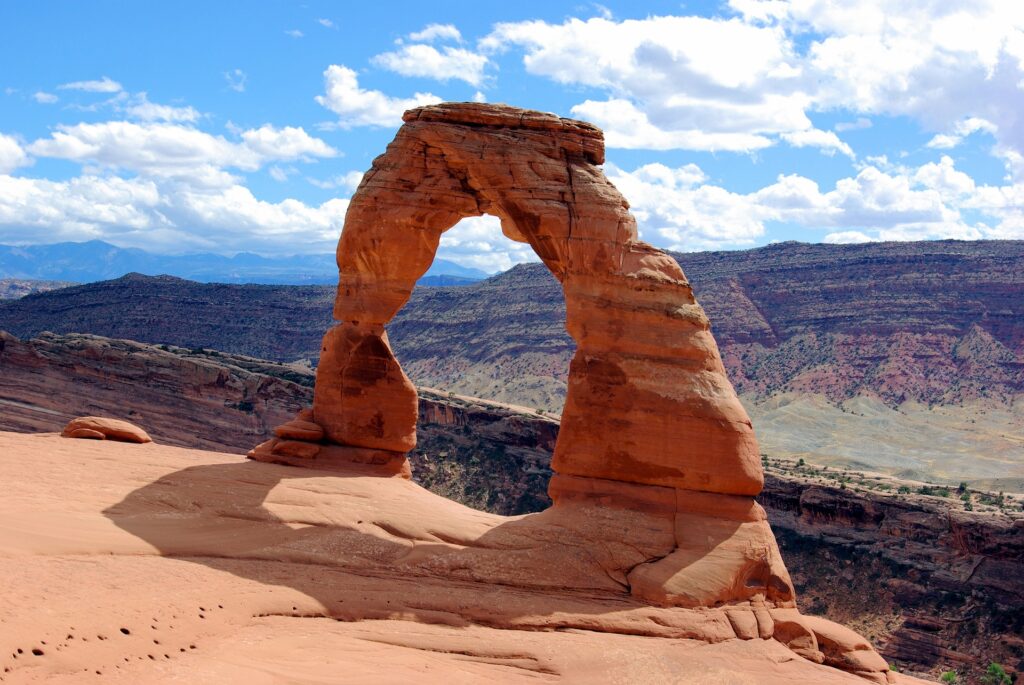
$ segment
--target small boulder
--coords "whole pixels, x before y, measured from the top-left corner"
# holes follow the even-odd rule
[[[62,436],[71,438],[102,439],[135,443],[148,443],[153,441],[145,431],[131,423],[121,420],[102,417],[88,417],[78,417],[67,424],[62,432]]]

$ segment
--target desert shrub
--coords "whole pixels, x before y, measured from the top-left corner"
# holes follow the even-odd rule
[[[985,673],[981,676],[981,682],[985,685],[1012,685],[1012,678],[1006,672],[1002,665],[995,662],[991,662]]]
[[[900,494],[909,494],[911,491],[909,487],[910,486],[902,485],[898,488],[897,492]]]
[[[940,682],[945,683],[952,684],[956,684],[959,680],[957,672],[953,670],[943,672],[940,676]]]

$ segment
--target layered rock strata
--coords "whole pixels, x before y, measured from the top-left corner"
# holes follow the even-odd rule
[[[325,465],[347,460],[363,464],[393,453],[393,465],[415,444],[417,393],[393,355],[384,327],[405,303],[434,258],[442,233],[462,219],[487,213],[499,217],[505,236],[530,245],[561,284],[566,301],[568,331],[578,345],[569,372],[569,389],[552,464],[551,509],[504,526],[481,547],[435,546],[405,562],[428,572],[464,580],[627,594],[650,605],[718,610],[689,627],[695,636],[708,640],[774,638],[802,656],[885,682],[886,663],[859,636],[827,623],[817,628],[796,611],[793,587],[762,508],[753,499],[764,485],[759,452],[750,422],[726,375],[709,323],[680,267],[670,256],[640,241],[628,204],[597,166],[603,162],[603,134],[590,124],[500,105],[444,104],[410,110],[393,142],[365,175],[351,201],[337,251],[340,281],[333,315],[339,323],[324,336],[312,411],[281,427],[278,436],[249,453],[257,460]]]

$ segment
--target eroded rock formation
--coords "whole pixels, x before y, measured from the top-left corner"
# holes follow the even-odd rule
[[[793,587],[762,508],[753,499],[764,485],[759,452],[750,422],[726,376],[709,323],[676,261],[640,240],[626,201],[597,167],[603,162],[603,134],[590,124],[499,105],[445,104],[409,110],[395,139],[367,172],[351,201],[338,248],[339,287],[333,315],[339,323],[325,335],[311,412],[284,426],[276,438],[255,448],[250,456],[265,461],[322,466],[351,462],[374,465],[380,472],[408,476],[403,454],[415,445],[416,391],[393,355],[384,327],[405,303],[434,258],[442,233],[461,219],[486,213],[499,217],[505,236],[529,244],[560,282],[566,299],[567,329],[578,345],[569,372],[569,389],[552,464],[551,509],[501,526],[475,542],[453,540],[419,551],[402,562],[432,575],[534,588],[625,594],[649,604],[697,611],[676,614],[683,635],[708,640],[774,638],[808,660],[832,664],[884,683],[885,662],[859,637],[832,624],[808,621],[796,611]],[[323,429],[323,439],[313,439],[313,423]]]
[[[84,439],[111,440],[140,444],[152,442],[151,438],[146,431],[127,421],[105,417],[87,416],[76,418],[69,422],[62,431],[63,437]]]

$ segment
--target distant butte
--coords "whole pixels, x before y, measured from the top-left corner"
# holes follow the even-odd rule
[[[312,408],[278,429],[277,436],[249,453],[256,460],[331,469],[346,475],[410,477],[405,454],[416,445],[417,394],[391,350],[385,329],[431,264],[443,232],[467,216],[496,215],[507,238],[529,244],[561,284],[566,303],[568,331],[577,343],[548,492],[555,504],[544,512],[468,530],[452,529],[454,511],[429,504],[416,518],[439,542],[417,545],[400,559],[403,573],[545,593],[554,591],[619,598],[656,612],[664,635],[716,643],[736,639],[786,647],[793,658],[850,672],[877,683],[894,682],[886,663],[862,637],[839,625],[798,613],[793,587],[762,508],[753,500],[764,484],[759,452],[750,422],[728,379],[707,319],[676,260],[640,240],[627,202],[597,167],[604,161],[603,135],[589,124],[502,105],[451,103],[409,110],[393,142],[367,172],[351,201],[338,247],[339,286],[333,314],[338,322],[324,337]],[[636,632],[625,624],[607,617],[588,626],[611,632]],[[577,619],[559,619],[557,612],[546,619],[545,627],[583,627]],[[387,526],[402,531],[410,521],[392,520]],[[823,682],[818,676],[788,681]],[[390,486],[375,485],[381,498]]]

